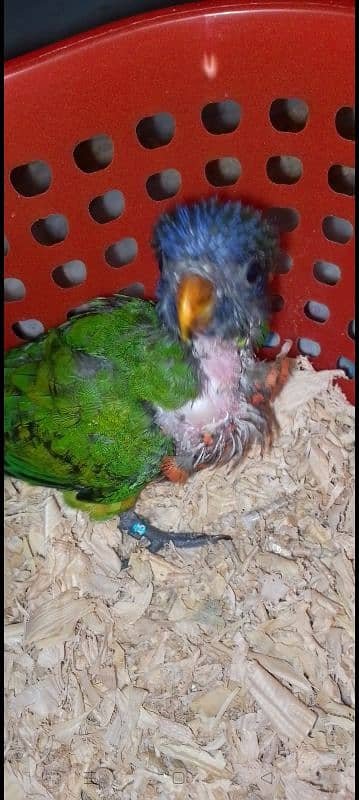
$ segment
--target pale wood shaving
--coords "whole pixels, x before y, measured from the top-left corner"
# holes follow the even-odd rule
[[[333,383],[334,371],[315,373],[305,358],[294,361],[292,375],[274,405],[279,427],[272,449],[262,457],[255,447],[237,468],[203,472],[182,487],[160,482],[148,487],[141,497],[138,510],[164,529],[231,533],[233,540],[186,552],[170,546],[164,554],[152,555],[118,532],[116,520],[93,525],[85,515],[66,508],[59,493],[5,480],[5,641],[6,738],[5,793],[12,800],[213,800],[354,800],[353,736],[354,726],[354,410]],[[129,558],[129,570],[122,570],[121,558]]]

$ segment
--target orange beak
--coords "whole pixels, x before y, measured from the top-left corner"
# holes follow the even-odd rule
[[[177,295],[177,310],[180,333],[182,340],[188,342],[192,334],[204,330],[212,318],[215,301],[215,290],[213,284],[207,279],[197,275],[187,275],[181,282],[178,288]]]

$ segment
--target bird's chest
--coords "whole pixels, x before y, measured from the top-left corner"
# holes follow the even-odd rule
[[[202,440],[204,434],[214,432],[232,418],[239,415],[243,404],[239,391],[239,380],[241,368],[240,358],[234,345],[220,344],[213,339],[205,341],[204,337],[197,341],[194,353],[199,362],[202,375],[202,388],[198,397],[194,400],[173,411],[157,409],[156,419],[157,423],[165,433],[174,439],[177,451],[189,452],[196,448]]]

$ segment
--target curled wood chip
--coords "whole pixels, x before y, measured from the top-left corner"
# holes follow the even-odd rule
[[[180,761],[185,765],[192,767],[197,767],[208,774],[219,775],[227,773],[226,768],[225,760],[222,754],[218,753],[213,756],[197,745],[177,742],[166,738],[154,737],[153,742],[156,751],[169,757]]]
[[[313,372],[308,375],[307,361],[305,370],[295,371],[287,382],[278,396],[275,403],[276,416],[280,419],[283,414],[292,415],[297,408],[309,402],[314,398],[319,396],[331,386],[334,379],[343,377],[343,372],[340,370],[323,370],[319,372]]]
[[[53,535],[56,529],[59,525],[63,525],[63,516],[59,504],[53,495],[48,497],[45,502],[44,516],[45,528],[45,532],[46,538],[50,539]]]
[[[327,492],[329,488],[330,478],[329,466],[328,459],[320,448],[313,444],[311,444],[309,450],[309,465],[314,476],[320,488],[325,492]]]
[[[58,644],[67,640],[72,636],[76,625],[79,619],[85,616],[87,612],[91,610],[91,605],[90,601],[83,598],[79,599],[75,590],[68,590],[45,602],[38,608],[30,618],[26,625],[25,640],[26,645],[34,644],[38,647],[49,647]]]
[[[182,576],[186,571],[184,567],[175,565],[168,561],[163,557],[157,554],[146,554],[141,557],[147,557],[153,573],[154,579],[159,582],[164,581],[176,576]]]
[[[312,691],[312,687],[309,681],[304,676],[304,675],[294,671],[283,659],[276,658],[272,656],[268,656],[255,653],[252,653],[254,659],[269,672],[275,677],[288,682],[293,686],[305,692]]]
[[[343,716],[339,716],[335,714],[328,714],[325,720],[325,725],[328,727],[333,726],[337,726],[346,730],[350,732],[354,733],[355,727],[355,723],[353,719],[349,719]]]
[[[21,785],[12,771],[8,763],[5,763],[4,772],[4,796],[9,800],[24,800],[23,791]]]
[[[264,669],[258,663],[252,662],[247,665],[246,675],[248,688],[255,700],[262,709],[276,731],[282,736],[286,737],[294,742],[299,743],[306,737],[313,727],[316,719],[316,714],[308,708]]]
[[[260,567],[260,568],[269,573],[276,572],[285,577],[297,577],[300,573],[300,568],[297,562],[293,560],[274,553],[261,553],[257,555],[256,560]]]
[[[21,644],[24,636],[25,627],[24,623],[12,623],[14,624],[5,625],[4,630],[4,641],[5,645],[11,646],[17,644],[15,643]]]
[[[331,529],[321,524],[318,519],[314,518],[307,518],[306,521],[302,520],[303,530],[304,536],[314,542],[318,542],[322,545],[328,545],[331,543],[333,535]]]
[[[149,584],[146,588],[140,587],[134,584],[132,587],[131,595],[127,598],[117,601],[113,606],[113,613],[119,616],[123,625],[128,625],[133,624],[143,616],[151,601],[153,590],[152,584]]]
[[[63,744],[69,744],[73,738],[79,731],[82,724],[88,716],[89,710],[77,716],[69,719],[52,726],[51,733],[57,741]]]
[[[208,717],[216,717],[218,714],[222,716],[224,712],[233,700],[239,689],[231,690],[225,686],[220,686],[215,689],[200,695],[193,700],[191,704],[191,708],[194,712],[203,714]]]
[[[150,711],[144,707],[140,707],[138,724],[140,728],[155,731],[161,735],[181,742],[193,742],[193,734],[188,726],[181,724]]]
[[[127,686],[122,690],[117,690],[116,695],[116,700],[117,712],[113,720],[108,728],[104,733],[104,742],[110,746],[116,746],[121,751],[133,752],[138,746],[140,735],[137,725],[142,704],[147,694],[146,690],[132,686]]]
[[[48,676],[34,685],[26,688],[21,692],[15,696],[10,704],[10,709],[19,715],[25,708],[32,708],[33,712],[39,716],[44,717],[55,712],[58,707],[58,696],[61,689],[53,676]]]
[[[315,788],[312,784],[299,779],[294,776],[283,779],[283,784],[285,788],[286,796],[285,794],[286,800],[305,800],[337,800],[337,796],[330,792],[323,793],[320,789]]]

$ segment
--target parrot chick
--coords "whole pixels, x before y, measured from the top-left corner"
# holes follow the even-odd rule
[[[5,471],[16,478],[61,490],[68,505],[88,512],[93,519],[107,519],[119,513],[119,529],[148,543],[153,553],[170,541],[181,547],[197,545],[219,537],[161,531],[136,514],[133,508],[143,487],[161,475],[173,481],[184,482],[199,469],[240,459],[250,443],[257,441],[263,446],[270,437],[272,425],[271,401],[287,375],[287,344],[273,364],[257,363],[254,350],[262,341],[269,309],[268,284],[276,263],[277,237],[260,212],[234,201],[221,202],[214,198],[176,208],[172,214],[163,214],[154,230],[153,245],[161,269],[156,303],[121,295],[96,299],[72,315],[67,322],[33,342],[7,352],[5,360]]]
[[[197,398],[174,410],[156,409],[155,422],[175,441],[176,457],[167,459],[162,469],[169,479],[184,482],[191,473],[201,468],[240,459],[248,445],[255,441],[263,443],[270,435],[271,416],[268,404],[283,376],[282,360],[291,347],[285,347],[275,365],[260,364],[255,360],[254,348],[260,344],[269,310],[268,286],[275,263],[278,243],[275,234],[259,212],[232,201],[222,204],[213,200],[179,208],[171,215],[163,215],[155,229],[154,244],[162,272],[159,286],[157,311],[167,329],[189,344],[192,359],[200,376],[201,390]],[[267,391],[271,380],[273,384],[269,396]]]

